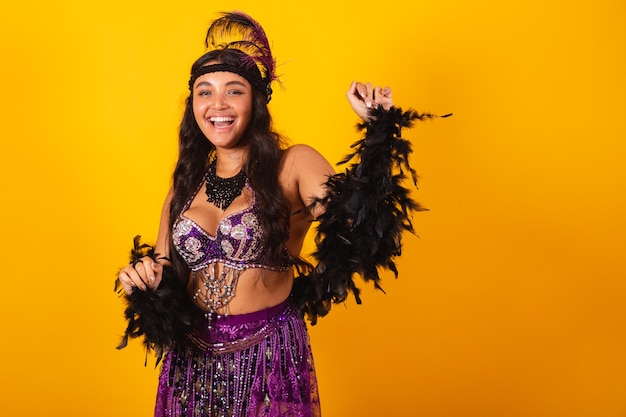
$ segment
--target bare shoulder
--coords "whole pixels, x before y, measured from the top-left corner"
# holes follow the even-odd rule
[[[321,153],[312,147],[304,144],[299,144],[290,147],[285,151],[282,170],[280,176],[285,189],[286,194],[292,196],[292,200],[299,199],[302,205],[309,206],[316,198],[324,195],[326,190],[325,185],[329,177],[334,174],[334,170],[332,166]]]
[[[296,144],[285,150],[283,164],[284,169],[292,175],[298,176],[302,174],[317,174],[328,175],[334,173],[331,165],[321,153],[311,146],[304,144]]]
[[[286,149],[284,154],[285,162],[289,162],[301,160],[304,160],[311,157],[318,158],[324,158],[315,148],[305,144],[295,144]]]

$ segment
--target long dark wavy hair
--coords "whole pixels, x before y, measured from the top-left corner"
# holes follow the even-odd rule
[[[253,87],[252,92],[252,112],[251,119],[242,139],[243,143],[248,149],[247,159],[244,163],[243,169],[255,194],[259,209],[259,219],[263,232],[264,246],[267,251],[266,255],[270,261],[279,260],[283,254],[282,248],[288,237],[289,231],[289,205],[278,182],[278,178],[285,141],[272,127],[272,119],[267,104],[267,95]],[[189,268],[174,248],[171,235],[173,224],[182,211],[186,203],[202,181],[208,168],[209,158],[215,147],[202,132],[196,122],[193,111],[193,90],[186,99],[185,109],[179,131],[179,152],[178,159],[173,175],[173,195],[170,207],[169,237],[170,257],[178,277],[185,282],[189,279]],[[232,65],[242,65],[245,54],[235,49],[226,48],[208,52],[195,61],[191,68],[191,72],[208,63],[218,63]]]

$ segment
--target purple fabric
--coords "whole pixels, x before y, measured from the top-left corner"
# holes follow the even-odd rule
[[[276,307],[248,314],[223,317],[213,315],[208,321],[200,311],[193,330],[183,341],[174,345],[165,358],[160,376],[154,417],[215,417],[219,416],[240,417],[311,417],[320,416],[320,409],[315,371],[306,326],[299,313],[285,301]]]
[[[262,232],[259,220],[257,200],[252,192],[253,200],[251,206],[225,216],[218,224],[215,236],[203,229],[191,219],[184,216],[184,212],[188,209],[195,196],[201,187],[202,183],[186,204],[181,214],[173,226],[172,235],[174,246],[192,270],[196,271],[207,267],[209,264],[219,262],[233,269],[263,268],[273,270],[285,271],[291,268],[293,261],[287,249],[283,247],[283,258],[277,263],[268,262],[261,238]]]

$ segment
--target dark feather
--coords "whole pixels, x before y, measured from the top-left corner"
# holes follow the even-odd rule
[[[374,287],[382,291],[379,269],[388,269],[398,277],[398,268],[393,260],[401,254],[402,236],[404,232],[414,232],[411,216],[415,211],[426,210],[411,197],[411,191],[403,185],[409,173],[415,187],[418,179],[416,172],[409,164],[409,156],[412,151],[411,143],[401,137],[402,128],[411,128],[415,120],[426,120],[438,117],[429,113],[418,113],[412,110],[404,112],[399,108],[392,108],[388,111],[373,109],[371,121],[359,124],[358,129],[365,132],[364,137],[352,145],[353,152],[345,157],[339,164],[345,164],[354,161],[345,171],[331,176],[326,183],[327,195],[316,199],[313,205],[322,204],[326,211],[317,219],[316,250],[313,255],[318,264],[299,269],[292,294],[293,301],[313,324],[330,311],[332,304],[343,303],[351,292],[357,303],[361,304],[360,291],[354,280],[355,275],[361,276],[364,281],[373,283]]]
[[[127,346],[129,339],[142,338],[143,344],[146,350],[146,363],[148,352],[154,351],[156,358],[156,365],[160,362],[165,352],[175,341],[179,340],[191,329],[192,321],[192,305],[181,282],[176,276],[172,267],[164,265],[162,280],[157,289],[148,289],[144,291],[136,289],[129,295],[125,293],[123,297],[126,303],[124,314],[128,324],[120,343],[116,348],[121,349]],[[131,254],[131,264],[145,256],[149,256],[156,260],[155,250],[153,246],[140,243],[140,236],[136,236]],[[116,280],[116,290],[120,287]]]

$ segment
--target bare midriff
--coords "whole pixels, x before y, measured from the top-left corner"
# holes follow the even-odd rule
[[[222,315],[228,315],[243,314],[262,310],[279,304],[289,297],[293,284],[293,270],[281,271],[274,271],[261,268],[251,268],[243,270],[234,270],[219,263],[215,263],[206,268],[191,273],[188,287],[188,291],[195,303],[200,309]],[[228,291],[228,284],[232,284],[230,297],[222,295],[223,305],[207,304],[207,294],[210,299],[210,289],[207,293],[207,286],[216,285],[221,292]],[[219,282],[220,277],[226,275],[227,279],[230,274],[237,275],[232,281],[227,283]]]

